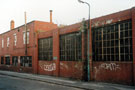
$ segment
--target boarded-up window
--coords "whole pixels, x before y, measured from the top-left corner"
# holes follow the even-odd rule
[[[78,61],[82,59],[82,37],[81,33],[77,33],[79,32],[75,33],[74,33],[63,35],[60,36],[60,60],[63,61]]]
[[[38,59],[41,60],[46,60],[50,61],[54,59],[52,58],[53,46],[53,42],[51,37],[49,38],[39,39],[38,48]]]
[[[131,20],[126,20],[128,21],[124,21],[110,25],[105,26],[103,27],[93,28],[92,31],[92,39],[93,47],[92,45],[93,49],[92,47],[93,53],[93,60],[96,61],[131,61],[133,60],[132,49],[132,25]]]

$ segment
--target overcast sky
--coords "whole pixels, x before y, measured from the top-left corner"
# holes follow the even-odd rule
[[[13,20],[15,21],[15,28],[24,24],[24,13],[26,10],[27,14],[27,22],[33,21],[34,20],[38,20],[47,22],[51,21],[49,19],[49,10],[53,10],[53,22],[59,25],[60,24],[64,24],[68,25],[73,24],[79,22],[84,18],[88,19],[88,9],[87,5],[79,3],[78,0],[0,0],[0,33],[2,33],[9,30],[10,28],[10,21]],[[91,18],[93,18],[109,14],[127,9],[131,8],[135,6],[135,0],[82,0],[90,3],[91,7]]]

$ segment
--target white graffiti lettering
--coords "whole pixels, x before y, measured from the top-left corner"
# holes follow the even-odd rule
[[[108,63],[110,64],[106,63],[104,63],[98,66],[99,67],[94,67],[95,71],[95,78],[98,76],[96,75],[102,71],[102,69],[114,71],[119,70],[121,70],[120,66],[118,64],[114,63]]]
[[[115,64],[117,63],[113,63],[107,64],[108,63],[104,63],[100,65],[99,68],[102,68],[108,70],[115,70],[120,69],[119,65]]]
[[[47,65],[49,64],[44,64],[40,66],[43,70],[48,71],[52,71],[56,70],[56,65],[57,64],[53,63],[51,64]]]

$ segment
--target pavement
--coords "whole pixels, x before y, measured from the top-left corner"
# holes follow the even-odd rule
[[[54,77],[55,76],[40,75],[34,74],[22,73],[7,71],[1,71],[0,69],[0,75],[5,75],[15,77],[26,79],[39,81],[43,82],[50,83],[58,85],[60,85],[64,86],[77,88],[81,89],[90,90],[135,90],[135,86],[122,85],[118,84],[105,83],[101,82],[92,82],[94,81],[90,82],[86,82],[74,80],[69,80],[68,78]]]

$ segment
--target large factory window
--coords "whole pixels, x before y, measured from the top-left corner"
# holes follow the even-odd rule
[[[78,61],[82,59],[82,42],[81,33],[70,33],[72,34],[61,35],[60,38],[60,60],[63,61]]]
[[[21,56],[20,58],[20,62],[21,66],[26,67],[32,67],[32,56]]]
[[[39,46],[38,51],[38,59],[41,60],[46,60],[50,61],[54,59],[52,58],[53,56],[52,57],[53,47],[53,43],[52,38],[43,38],[45,39],[40,39],[38,45]]]
[[[18,57],[17,56],[13,56],[12,59],[12,65],[17,66],[18,64]]]
[[[133,60],[132,51],[132,27],[131,20],[127,20],[129,21],[124,21],[110,25],[109,25],[103,27],[93,28],[92,31],[92,38],[93,40],[92,39],[93,47],[92,45],[93,49],[93,60],[96,61],[131,61]]]

